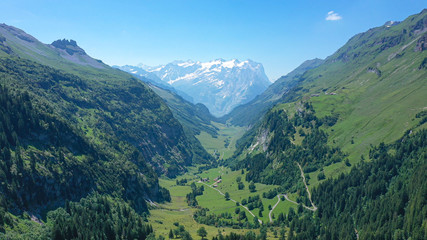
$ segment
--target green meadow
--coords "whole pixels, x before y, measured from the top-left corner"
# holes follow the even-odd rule
[[[202,178],[209,178],[209,182],[205,182],[203,195],[196,197],[200,208],[209,208],[209,214],[214,213],[214,214],[229,213],[235,217],[235,209],[240,207],[240,211],[247,211],[242,206],[238,206],[232,201],[227,199],[216,190],[217,189],[223,193],[227,192],[230,194],[230,198],[239,202],[243,199],[259,195],[262,201],[263,205],[262,217],[259,216],[259,207],[251,211],[264,223],[269,223],[269,204],[272,208],[277,202],[278,198],[267,199],[262,197],[263,193],[278,187],[279,186],[255,183],[256,188],[256,192],[250,192],[248,187],[250,183],[245,180],[245,174],[241,170],[236,171],[223,167],[217,168],[213,168],[198,174],[196,172],[196,168],[191,168],[190,171],[176,179],[160,178],[160,185],[170,190],[172,201],[169,203],[155,204],[158,206],[151,206],[149,219],[149,223],[155,228],[158,235],[168,236],[170,229],[175,229],[177,223],[184,226],[194,238],[198,238],[197,231],[202,225],[207,230],[209,239],[217,235],[219,230],[222,234],[227,234],[231,232],[242,233],[249,231],[259,232],[259,229],[234,229],[227,227],[221,227],[209,226],[197,223],[193,218],[193,214],[198,209],[194,207],[189,207],[186,201],[186,195],[191,192],[190,184],[194,181],[198,187],[201,183],[198,181]],[[296,210],[298,206],[295,204],[285,200],[280,202],[274,210],[272,216],[275,218],[281,213],[287,214],[291,206]],[[238,190],[236,179],[239,177],[245,186],[243,190]],[[176,180],[180,180],[184,178],[188,180],[186,186],[180,186],[176,185]],[[211,188],[207,186],[215,184],[214,178],[221,177],[221,183],[216,183],[215,189]],[[288,194],[291,200],[296,200],[296,194]],[[248,221],[253,221],[253,217],[247,212]],[[274,238],[271,230],[268,238]]]

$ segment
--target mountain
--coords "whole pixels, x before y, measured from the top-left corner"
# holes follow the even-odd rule
[[[16,56],[25,58],[46,65],[55,66],[64,70],[72,71],[76,69],[74,65],[91,68],[102,69],[107,69],[110,68],[101,61],[92,58],[86,54],[84,50],[77,46],[76,42],[72,40],[71,41],[63,39],[55,41],[51,44],[44,44],[22,30],[5,24],[0,24],[0,51],[1,49],[0,56]]]
[[[164,201],[170,200],[169,191],[159,186],[158,174],[173,176],[186,171],[185,167],[197,161],[206,161],[206,151],[195,144],[194,140],[188,138],[182,126],[162,99],[151,90],[146,84],[127,73],[112,68],[90,57],[72,40],[59,40],[49,44],[44,44],[28,34],[17,28],[2,24],[0,28],[0,116],[0,183],[0,232],[4,232],[3,223],[19,232],[19,220],[11,220],[13,214],[20,214],[26,210],[34,219],[46,221],[46,213],[59,207],[70,201],[81,201],[82,206],[93,201],[99,201],[98,205],[113,209],[120,205],[122,209],[130,208],[139,214],[148,212],[146,200]],[[108,199],[92,196],[100,193]],[[74,214],[71,208],[67,208],[68,214]],[[57,212],[58,221],[64,221]],[[86,214],[99,214],[94,210]]]
[[[295,195],[298,201],[309,207],[313,201],[317,207],[314,214],[298,206],[298,217],[293,217],[294,213],[279,217],[276,226],[290,226],[288,239],[423,239],[427,236],[425,215],[427,211],[425,196],[427,189],[425,170],[427,166],[426,155],[427,103],[427,52],[425,46],[427,35],[427,9],[400,22],[390,22],[354,36],[343,46],[316,67],[300,73],[284,94],[259,121],[252,122],[252,128],[241,138],[234,156],[225,163],[235,169],[245,169],[247,181],[281,185],[281,190]],[[308,186],[297,180],[301,175]],[[305,188],[312,190],[311,195]]]
[[[47,99],[59,99],[55,103],[60,114],[64,115],[76,122],[79,128],[94,128],[90,136],[97,140],[102,136],[108,135],[131,144],[139,149],[147,161],[155,168],[158,173],[167,173],[173,175],[181,171],[185,171],[182,165],[191,164],[194,154],[188,150],[189,142],[183,131],[181,124],[176,120],[164,102],[148,87],[142,82],[123,72],[105,65],[100,61],[92,58],[86,54],[84,50],[77,46],[76,41],[62,40],[55,41],[51,44],[44,44],[21,30],[2,24],[0,28],[0,33],[3,39],[2,46],[10,49],[9,53],[3,52],[9,56],[16,56],[34,61],[38,63],[52,67],[73,75],[90,87],[77,93],[72,89],[66,89],[54,91],[50,89],[33,89],[40,95]],[[94,122],[95,118],[99,125],[83,126],[89,122]],[[107,127],[108,131],[99,129],[95,126]],[[77,109],[71,105],[79,103]],[[58,87],[63,88],[61,84],[57,82]],[[78,115],[69,116],[71,112]],[[29,88],[26,84],[23,89]]]
[[[124,71],[129,72],[140,80],[145,82],[149,87],[165,101],[173,113],[175,118],[181,123],[188,138],[192,143],[193,151],[199,153],[194,157],[198,158],[197,162],[204,162],[213,160],[211,155],[207,154],[200,142],[197,140],[196,135],[199,135],[203,131],[209,134],[213,137],[217,137],[218,133],[218,128],[212,122],[219,122],[219,120],[210,114],[209,110],[202,103],[194,104],[182,96],[187,94],[178,91],[168,84],[159,80],[155,80],[157,77],[152,74],[147,72],[141,68],[129,66],[117,67],[119,66],[112,66]]]
[[[323,63],[323,60],[319,59],[315,59],[311,60],[307,60],[298,67],[286,75],[279,78],[263,92],[248,103],[238,106],[231,111],[231,112],[220,118],[224,122],[228,122],[234,125],[243,126],[250,126],[257,122],[269,109],[271,107],[280,102],[282,98],[288,98],[293,96],[289,92],[293,87],[297,85],[302,74],[308,70],[315,68]]]
[[[214,116],[221,116],[229,112],[235,107],[251,100],[266,89],[270,83],[264,72],[263,66],[259,63],[249,60],[241,62],[235,59],[228,61],[221,59],[209,62],[177,61],[162,66],[154,67],[149,67],[141,65],[146,71],[154,74],[163,81],[168,83],[176,89],[185,93],[193,98],[195,103],[201,103],[205,105]]]
[[[306,173],[311,173],[315,176],[321,172],[329,172],[328,176],[336,176],[340,173],[348,171],[348,167],[366,157],[371,146],[395,141],[407,132],[414,132],[426,128],[425,111],[427,99],[427,69],[424,65],[427,61],[427,52],[424,47],[427,34],[427,9],[418,14],[411,16],[401,23],[386,24],[355,36],[336,52],[317,66],[294,76],[295,81],[285,93],[260,121],[256,122],[251,130],[241,139],[233,161],[229,160],[230,166],[247,167],[249,178],[259,182],[285,184],[290,181],[287,177],[293,172],[297,175],[298,169],[291,163],[295,161],[302,165]],[[285,179],[279,181],[277,176],[281,176]],[[340,164],[344,159],[347,164]],[[288,175],[281,175],[285,171]]]
[[[157,94],[164,99],[176,117],[181,123],[185,127],[189,128],[194,134],[192,135],[198,135],[202,131],[206,132],[213,136],[217,136],[217,128],[211,122],[218,122],[218,120],[210,114],[209,110],[202,103],[195,104],[188,102],[175,92],[165,89],[156,86],[150,85],[151,89]]]
[[[132,74],[133,75],[137,78],[147,83],[152,83],[150,84],[161,88],[167,90],[171,91],[178,94],[186,100],[192,103],[194,101],[192,97],[181,91],[177,90],[171,86],[171,85],[166,82],[163,81],[153,73],[147,71],[140,67],[133,66],[127,65],[122,66],[118,66],[114,65],[116,66],[111,66],[113,67]]]
[[[180,122],[184,126],[193,132],[192,136],[197,135],[203,130],[213,136],[217,135],[217,128],[210,123],[220,121],[213,116],[212,116],[206,106],[200,103],[194,104],[189,100],[182,96],[182,92],[178,93],[172,86],[159,80],[156,80],[157,77],[141,68],[126,65],[122,67],[114,66],[114,67],[124,71],[129,72],[136,77],[143,81],[157,94],[167,103],[174,115]]]

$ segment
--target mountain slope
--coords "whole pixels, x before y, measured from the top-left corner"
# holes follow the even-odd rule
[[[207,163],[213,160],[212,156],[207,153],[195,135],[199,135],[203,131],[213,136],[217,136],[218,128],[212,124],[212,120],[218,122],[218,120],[210,114],[209,110],[202,104],[194,104],[181,97],[182,93],[178,94],[174,88],[168,84],[156,79],[157,77],[150,73],[149,73],[142,69],[130,66],[117,67],[116,68],[129,72],[137,78],[144,82],[157,94],[165,101],[173,113],[175,118],[180,122],[188,139],[192,142],[192,151],[198,154],[193,154],[193,161],[197,163]]]
[[[74,63],[81,67],[104,69],[108,68],[108,66],[102,63],[102,61],[94,59],[87,55],[84,50],[77,46],[76,41],[58,40],[49,45],[42,43],[32,36],[26,33],[22,30],[5,24],[0,24],[0,35],[1,37],[0,44],[5,51],[0,54],[4,55],[4,54],[22,57],[32,60],[45,65],[54,66],[66,70],[71,70],[76,69],[76,66],[69,63]]]
[[[164,99],[170,108],[176,118],[180,121],[182,125],[190,129],[194,134],[192,135],[198,135],[202,131],[206,132],[213,136],[217,135],[217,128],[210,123],[217,120],[212,116],[207,108],[202,104],[193,104],[187,101],[177,94],[173,92],[153,85],[149,85],[154,92]]]
[[[319,66],[303,73],[292,89],[241,139],[234,158],[226,163],[234,168],[245,168],[247,174],[246,178],[257,182],[282,184],[281,191],[292,193],[298,202],[309,205],[309,200],[303,184],[297,180],[300,164],[312,193],[312,199],[318,208],[315,212],[306,211],[299,204],[297,216],[293,210],[287,215],[278,216],[275,226],[289,226],[288,239],[425,239],[427,235],[425,197],[427,187],[425,183],[427,128],[426,108],[427,98],[427,78],[425,40],[427,36],[427,9],[420,13],[409,17],[403,22],[385,25],[357,35]]]
[[[173,92],[178,94],[183,98],[188,101],[192,103],[194,101],[192,97],[181,91],[177,90],[171,86],[171,85],[166,82],[162,81],[158,76],[139,67],[127,65],[123,66],[113,66],[113,68],[116,68],[126,72],[130,73],[137,78],[147,83],[152,83],[150,84]]]
[[[361,163],[355,167],[346,175],[342,174],[336,179],[329,179],[312,189],[312,197],[318,208],[315,214],[308,211],[298,211],[298,217],[293,216],[289,217],[279,216],[275,222],[276,226],[289,226],[289,239],[416,239],[425,239],[427,235],[426,222],[427,207],[426,202],[427,184],[425,180],[427,171],[426,145],[427,131],[424,129],[414,134],[406,134],[397,141],[391,144],[381,144],[376,147],[372,147],[370,151],[370,161]]]
[[[415,116],[426,108],[427,72],[423,64],[427,58],[427,51],[423,50],[427,28],[427,11],[423,10],[420,14],[408,17],[405,21],[391,26],[387,24],[357,35],[320,65],[313,69],[306,71],[298,77],[298,81],[278,103],[272,110],[282,109],[286,111],[289,116],[298,115],[304,103],[310,103],[313,107],[316,118],[328,123],[322,125],[321,129],[329,135],[328,144],[340,148],[349,155],[351,162],[357,162],[362,155],[366,155],[370,145],[376,145],[383,141],[388,143],[397,139],[410,129],[415,130],[426,126]],[[245,146],[248,146],[262,136],[263,130],[259,128],[260,124],[248,136],[252,136]],[[344,171],[346,167],[339,167]]]
[[[307,70],[315,68],[324,62],[320,59],[314,59],[312,60],[307,60],[294,70],[288,74],[278,79],[263,92],[248,103],[242,105],[235,108],[229,113],[221,118],[222,121],[230,123],[234,125],[243,126],[253,125],[255,123],[267,112],[269,108],[280,102],[283,97],[290,97],[286,96],[290,89],[297,85],[300,80],[300,76]]]
[[[383,141],[389,143],[399,138],[406,131],[419,125],[414,115],[426,108],[427,76],[427,70],[421,66],[427,57],[427,51],[419,49],[427,34],[427,9],[418,14],[411,16],[401,23],[391,26],[387,24],[357,35],[335,53],[326,59],[325,63],[304,75],[304,79],[301,92],[307,91],[304,96],[310,100],[319,117],[330,115],[339,116],[337,124],[329,132],[332,142],[334,141],[354,158],[358,157],[368,148],[369,144],[377,144]]]
[[[12,90],[7,87],[1,86],[1,130],[0,134],[2,153],[1,169],[0,178],[3,184],[0,189],[11,211],[18,213],[23,210],[37,214],[44,210],[50,210],[63,204],[65,200],[78,200],[94,191],[118,196],[127,201],[139,212],[148,211],[144,198],[153,198],[161,201],[164,197],[160,194],[156,174],[143,158],[130,152],[123,152],[123,157],[112,157],[112,150],[107,147],[101,149],[95,145],[80,131],[71,126],[70,122],[56,115],[51,107],[41,102],[30,93],[17,90]],[[110,147],[117,147],[118,142],[113,142]],[[127,179],[133,175],[134,180]],[[140,175],[134,175],[136,171]],[[122,165],[121,169],[116,167]]]
[[[241,62],[237,60],[226,61],[222,59],[219,59],[214,61],[201,63],[189,61],[187,62],[177,61],[163,66],[155,67],[145,67],[146,71],[156,74],[162,80],[170,84],[176,89],[185,93],[193,98],[195,103],[201,103],[207,106],[211,113],[216,116],[220,116],[229,112],[235,107],[249,101],[266,89],[270,83],[265,74],[262,65],[249,60]]]
[[[195,137],[203,131],[214,137],[218,136],[218,128],[213,125],[213,121],[216,121],[216,118],[212,116],[204,105],[199,103],[195,105],[187,101],[177,94],[171,91],[149,84],[150,88],[164,100],[173,113],[175,118],[182,124],[185,133],[188,139],[192,142],[191,147],[194,154],[193,159],[193,163],[210,163],[214,160],[212,156],[206,152],[199,140]]]
[[[112,135],[111,130],[104,121],[105,115],[96,115],[97,111],[87,112],[78,109],[82,106],[90,106],[91,102],[83,101],[85,90],[91,89],[85,82],[73,75],[66,74],[45,66],[26,60],[11,58],[0,58],[0,73],[5,93],[1,95],[7,98],[4,101],[8,107],[3,111],[4,117],[1,122],[6,136],[16,136],[12,138],[5,138],[9,143],[4,145],[16,160],[23,159],[22,171],[29,171],[18,185],[22,190],[27,189],[22,194],[12,205],[17,205],[18,209],[33,209],[32,206],[43,205],[39,208],[51,208],[67,199],[71,200],[78,199],[93,191],[98,191],[102,193],[116,194],[124,199],[132,200],[136,209],[146,210],[144,198],[162,199],[159,190],[157,176],[149,164],[143,149],[139,149],[130,142],[122,140],[117,136]],[[13,187],[13,181],[21,178],[12,177],[10,180]],[[8,168],[9,172],[14,168],[12,163]],[[19,113],[14,113],[14,108],[18,108]],[[28,102],[20,103],[20,98]],[[19,109],[21,105],[25,106],[23,110]],[[9,127],[12,123],[17,125]],[[18,119],[12,119],[18,115]]]
[[[3,37],[2,46],[9,48],[9,53],[2,52],[10,56],[17,56],[35,61],[67,72],[68,81],[81,83],[85,88],[72,88],[55,77],[63,72],[55,73],[48,78],[54,80],[41,87],[40,82],[30,80],[34,71],[35,79],[43,80],[43,67],[29,72],[25,70],[26,65],[33,65],[27,62],[5,60],[4,63],[10,74],[14,74],[14,61],[24,69],[18,69],[28,81],[15,81],[19,84],[23,84],[22,88],[33,92],[51,105],[62,116],[73,122],[78,129],[82,129],[91,140],[103,147],[108,144],[106,139],[113,138],[127,143],[137,148],[146,160],[160,173],[166,173],[171,176],[184,171],[183,165],[190,165],[194,155],[190,147],[192,143],[186,137],[181,125],[175,118],[161,98],[160,98],[143,83],[128,74],[110,67],[90,57],[73,41],[59,40],[50,45],[43,44],[21,30],[5,25],[0,25],[0,33]]]

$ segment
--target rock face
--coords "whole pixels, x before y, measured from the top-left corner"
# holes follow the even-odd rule
[[[421,37],[419,39],[415,47],[415,51],[421,52],[427,49],[427,33],[426,33]]]
[[[77,45],[77,42],[73,40],[69,40],[63,39],[61,40],[57,40],[53,42],[50,45],[53,49],[59,53],[61,57],[67,60],[80,65],[86,65],[97,68],[105,68],[105,65],[101,62],[103,61],[94,59],[87,55],[85,51]]]
[[[54,41],[51,45],[59,49],[65,50],[69,55],[72,55],[76,53],[82,54],[86,54],[84,50],[77,45],[76,41],[63,39],[64,40],[58,40]]]
[[[176,89],[185,93],[192,97],[195,103],[202,103],[207,106],[211,113],[217,116],[221,116],[227,114],[235,107],[248,102],[260,94],[271,84],[264,72],[262,64],[254,62],[250,60],[244,61],[240,61],[235,59],[228,61],[222,59],[218,59],[210,62],[176,61],[162,66],[154,67],[150,67],[143,65],[138,66],[149,72],[154,74],[163,81],[168,83]]]

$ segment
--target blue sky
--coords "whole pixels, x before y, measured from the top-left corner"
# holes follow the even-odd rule
[[[90,55],[111,65],[139,64],[158,65],[177,60],[191,60],[207,61],[219,58],[230,59],[236,58],[242,60],[250,59],[263,63],[267,75],[273,81],[292,70],[304,61],[313,58],[325,58],[334,52],[355,34],[383,24],[388,20],[404,20],[407,16],[418,13],[427,6],[426,0],[310,0],[291,1],[283,0],[172,0],[108,1],[88,0],[84,1],[40,0],[36,1],[2,0],[0,22],[15,26],[34,36],[44,43],[50,43],[58,38],[74,39]]]

